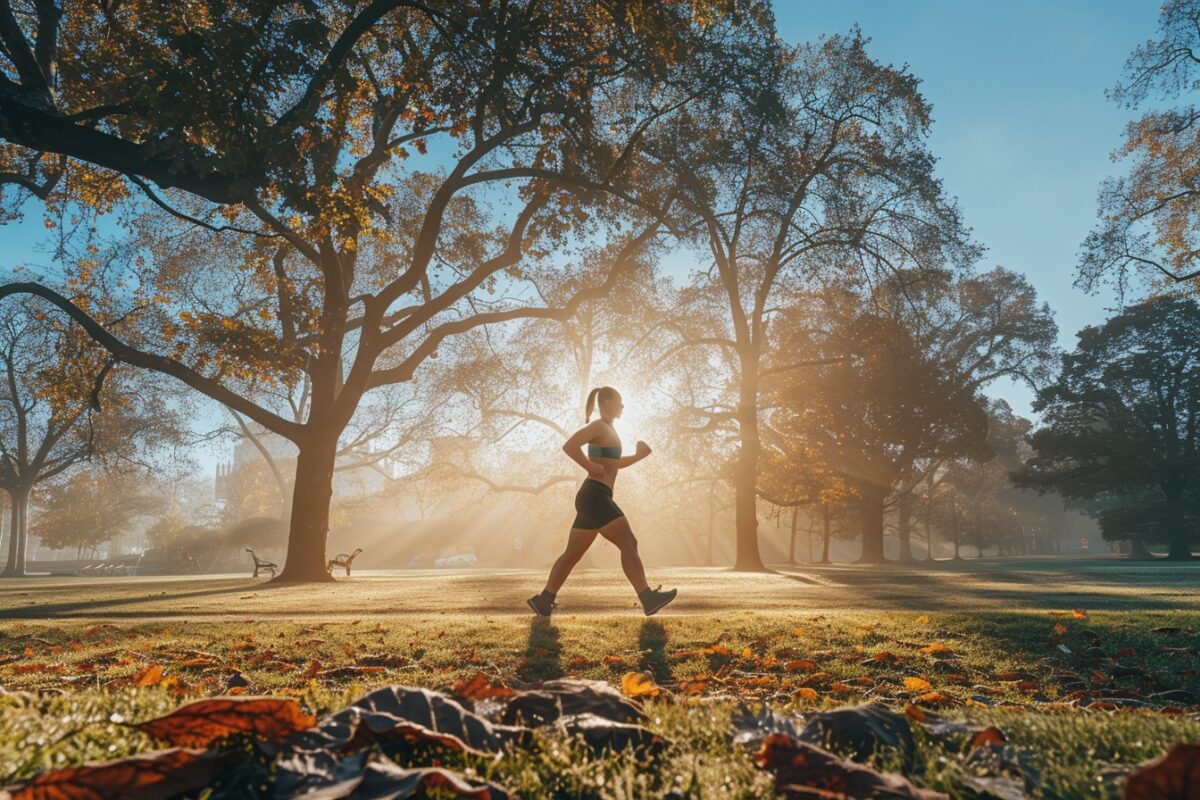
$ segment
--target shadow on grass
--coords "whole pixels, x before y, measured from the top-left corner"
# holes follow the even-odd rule
[[[563,677],[564,671],[561,662],[561,644],[559,640],[559,631],[547,618],[538,616],[531,621],[526,651],[518,669],[518,677],[525,681],[540,680],[548,680]]]
[[[667,636],[664,626],[659,621],[647,620],[641,625],[638,644],[641,655],[639,663],[639,670],[650,673],[656,680],[661,681],[670,677],[671,671],[666,655]]]
[[[111,610],[113,606],[124,606],[150,602],[156,602],[237,593],[263,588],[265,584],[248,585],[241,584],[223,588],[177,593],[164,592],[121,598],[27,605],[18,607],[0,608],[0,620],[11,619],[34,619],[78,616],[131,617],[145,617],[146,611],[115,612]]]

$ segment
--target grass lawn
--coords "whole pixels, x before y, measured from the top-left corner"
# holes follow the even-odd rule
[[[627,672],[643,673],[664,691],[649,701],[646,725],[674,742],[652,768],[629,756],[591,757],[564,733],[545,732],[543,747],[500,762],[459,764],[527,796],[655,797],[674,787],[685,796],[742,797],[770,794],[771,777],[755,768],[749,752],[730,744],[730,718],[741,701],[798,716],[872,700],[902,710],[909,706],[1002,729],[1012,750],[1031,754],[1041,797],[1120,797],[1118,779],[1134,763],[1159,755],[1176,741],[1200,741],[1199,565],[1010,560],[900,569],[835,567],[746,576],[719,570],[655,570],[652,579],[680,588],[680,598],[657,617],[643,617],[620,573],[582,571],[559,593],[560,610],[549,620],[534,618],[522,605],[545,578],[541,571],[368,573],[331,585],[275,587],[244,577],[171,578],[41,578],[0,582],[0,759],[0,786],[24,780],[44,770],[157,749],[155,741],[122,725],[164,713],[189,699],[231,692],[296,697],[312,714],[337,709],[372,687],[395,683],[446,690],[482,671],[492,683],[520,687],[560,676],[599,679],[618,685]],[[904,770],[915,783],[967,798],[971,769],[960,745],[917,729],[917,759]]]

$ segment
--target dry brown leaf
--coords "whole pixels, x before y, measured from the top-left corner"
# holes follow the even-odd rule
[[[155,738],[177,746],[194,747],[207,747],[214,742],[238,733],[249,733],[276,743],[281,742],[295,732],[312,727],[316,718],[304,713],[295,699],[266,697],[215,697],[189,703],[164,716],[133,725],[137,729]]]
[[[515,690],[505,686],[491,684],[487,675],[478,671],[470,680],[464,679],[455,682],[452,687],[452,691],[457,695],[475,700],[497,697],[509,697],[515,694]]]
[[[0,790],[0,794],[15,800],[101,800],[105,798],[121,798],[125,800],[157,800],[199,790],[213,781],[220,765],[217,755],[197,750],[171,749],[97,764],[62,769],[41,775],[23,784]]]

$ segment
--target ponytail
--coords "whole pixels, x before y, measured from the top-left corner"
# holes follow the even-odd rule
[[[597,397],[601,400],[610,400],[618,394],[614,388],[607,386],[593,388],[588,396],[585,411],[585,422],[589,422],[591,413],[595,410]]]
[[[599,388],[594,388],[589,394],[586,402],[585,417],[585,422],[590,422],[590,416],[595,406],[595,398],[599,391]]]

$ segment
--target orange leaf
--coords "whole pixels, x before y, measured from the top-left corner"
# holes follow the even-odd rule
[[[1072,613],[1073,618],[1079,620],[1084,620],[1088,619],[1088,615],[1086,610],[1082,609],[1075,609]]]
[[[793,672],[802,670],[807,671],[814,671],[818,669],[818,665],[813,661],[805,659],[792,660],[785,664],[785,670],[789,672]]]
[[[145,687],[152,686],[160,682],[163,676],[163,668],[157,664],[152,664],[138,671],[133,678],[133,685],[139,687]]]
[[[918,698],[918,702],[928,705],[933,705],[937,706],[944,705],[952,705],[957,701],[941,692],[933,691],[922,695]]]
[[[203,751],[173,749],[96,764],[62,769],[39,776],[4,794],[12,800],[74,800],[78,798],[121,798],[125,800],[153,800],[193,793],[211,783],[216,776],[219,765],[218,757]]]
[[[469,681],[464,679],[454,682],[452,689],[456,694],[474,700],[478,700],[495,697],[508,697],[515,694],[514,689],[501,685],[492,685],[485,674],[478,671]]]
[[[162,717],[135,724],[135,728],[155,738],[177,746],[204,747],[234,734],[246,732],[273,742],[281,742],[294,732],[312,727],[315,723],[315,718],[304,713],[295,699],[260,697],[215,697],[189,703]]]
[[[917,677],[906,677],[903,682],[906,689],[911,691],[924,692],[932,691],[933,687],[927,680]]]
[[[944,654],[948,654],[953,652],[952,648],[943,644],[938,643],[934,643],[920,649],[921,653],[929,655]]]
[[[976,734],[971,740],[967,749],[971,750],[977,747],[988,745],[1004,745],[1006,742],[1006,738],[1002,732],[997,728],[993,726],[989,726]]]
[[[818,699],[818,693],[813,689],[809,687],[800,687],[796,693],[799,698],[805,700],[814,701]]]
[[[927,716],[926,712],[922,709],[911,704],[908,704],[905,710],[905,715],[917,722],[924,722]]]
[[[654,697],[658,696],[661,690],[650,677],[638,672],[627,672],[622,676],[621,683],[623,692],[629,697],[648,696]]]
[[[847,694],[854,691],[853,687],[844,683],[836,682],[831,685],[829,691],[833,694]]]

